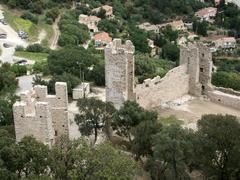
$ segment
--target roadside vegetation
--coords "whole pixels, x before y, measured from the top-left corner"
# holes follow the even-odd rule
[[[240,90],[240,61],[238,60],[233,60],[223,59],[221,60],[215,60],[214,63],[215,64],[217,68],[217,72],[213,73],[212,79],[212,83],[216,86],[220,87],[231,88],[238,91]]]

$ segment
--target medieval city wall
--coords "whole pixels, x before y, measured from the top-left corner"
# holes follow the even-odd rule
[[[208,94],[209,99],[213,102],[214,102],[225,105],[226,106],[227,106],[240,110],[240,96],[238,96],[222,92],[217,90],[212,90],[214,91],[209,91]]]
[[[133,93],[134,83],[134,52],[135,50],[133,45],[131,41],[127,41],[124,45],[120,39],[114,39],[113,42],[108,45],[105,49],[105,69],[106,91],[106,101],[112,102],[116,108],[120,108],[121,105],[127,100],[134,100],[135,98]]]
[[[65,83],[57,82],[55,85],[55,89],[56,95],[48,95],[47,91],[47,87],[45,86],[38,85],[34,87],[35,95],[35,97],[37,101],[48,102],[50,107],[50,109],[52,116],[53,125],[55,132],[55,136],[59,137],[62,135],[67,135],[69,134],[69,130],[68,111],[68,103],[67,84]]]
[[[36,102],[33,109],[30,110],[26,102],[20,101],[22,102],[16,102],[13,107],[14,120],[16,137],[17,142],[22,141],[20,140],[26,136],[33,136],[33,137],[47,145],[51,146],[54,141],[54,131],[52,125],[52,121],[51,114],[49,108],[49,104],[45,102]]]
[[[56,83],[55,85],[56,95],[48,95],[46,86],[41,86],[39,85],[34,87],[34,92],[27,91],[21,94],[21,101],[15,103],[13,107],[14,121],[16,136],[16,140],[19,141],[26,136],[32,136],[45,144],[52,145],[59,136],[64,135],[69,135],[68,105],[67,87],[67,83]]]
[[[162,104],[179,98],[183,96],[184,95],[188,94],[189,90],[189,76],[187,73],[187,66],[188,65],[184,64],[182,65],[177,67],[171,70],[162,78],[158,76],[152,79],[146,79],[143,84],[138,84],[135,89],[136,97],[136,101],[143,107],[148,108],[160,106]]]

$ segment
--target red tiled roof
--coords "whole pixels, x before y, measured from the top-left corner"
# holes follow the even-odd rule
[[[93,36],[93,40],[98,41],[104,41],[108,43],[109,43],[113,40],[112,39],[109,35],[108,33],[104,32],[100,33],[99,33]]]

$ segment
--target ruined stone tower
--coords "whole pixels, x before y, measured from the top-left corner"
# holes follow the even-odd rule
[[[190,43],[186,46],[181,46],[180,51],[180,65],[185,64],[187,64],[187,72],[189,75],[189,94],[197,96],[206,95],[209,90],[211,90],[211,84],[212,64],[212,55],[207,46],[206,46],[201,43]]]
[[[16,136],[16,140],[19,141],[25,136],[33,136],[38,140],[50,146],[54,143],[56,139],[62,135],[69,135],[68,107],[67,84],[63,83],[56,82],[55,87],[56,95],[47,95],[47,86],[35,86],[33,92],[28,91],[21,94],[21,101],[14,104],[13,107],[14,120]]]
[[[106,91],[106,101],[112,102],[117,109],[119,109],[124,102],[124,101],[129,100],[135,100],[135,95],[133,91],[134,87],[134,55],[135,49],[131,41],[126,41],[126,43],[122,45],[122,41],[119,39],[114,39],[113,42],[108,45],[105,49],[105,69]]]

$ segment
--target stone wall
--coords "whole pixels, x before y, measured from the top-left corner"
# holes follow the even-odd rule
[[[55,89],[56,95],[48,95],[46,86],[42,86],[38,85],[34,87],[35,95],[37,101],[48,102],[50,107],[50,112],[51,110],[53,124],[55,132],[55,137],[59,137],[62,135],[67,135],[69,134],[69,130],[68,111],[68,103],[67,84],[65,83],[57,82],[55,85]]]
[[[240,96],[238,96],[230,94],[225,93],[220,91],[214,90],[213,91],[209,91],[208,93],[208,97],[209,97],[211,101],[227,106],[240,110]]]
[[[34,136],[38,140],[42,142],[51,146],[55,141],[55,139],[62,135],[69,135],[68,107],[67,84],[65,83],[56,83],[55,85],[56,95],[47,95],[47,86],[35,86],[33,92],[28,91],[21,94],[21,101],[14,104],[13,107],[14,120],[16,136],[16,140],[19,141],[25,136]]]
[[[188,68],[188,71],[187,71],[190,76],[189,85],[189,94],[196,96],[206,95],[207,91],[211,90],[211,84],[212,64],[212,57],[211,52],[207,49],[209,48],[201,43],[190,43],[186,46],[181,46],[180,51],[180,65],[183,64],[187,64]]]
[[[138,84],[135,89],[136,97],[137,102],[143,107],[148,108],[159,106],[164,103],[177,99],[183,96],[184,95],[188,94],[189,90],[189,76],[187,73],[187,66],[188,65],[184,64],[171,70],[165,75],[162,79],[158,76],[153,79],[146,79],[143,84]]]
[[[123,44],[122,43],[120,39],[114,39],[113,42],[108,45],[105,49],[105,68],[106,90],[106,101],[112,102],[116,108],[120,108],[124,101],[129,100],[134,100],[135,96],[133,92],[134,84],[134,55],[133,55],[135,50],[133,45],[130,40],[125,42],[127,43]]]

